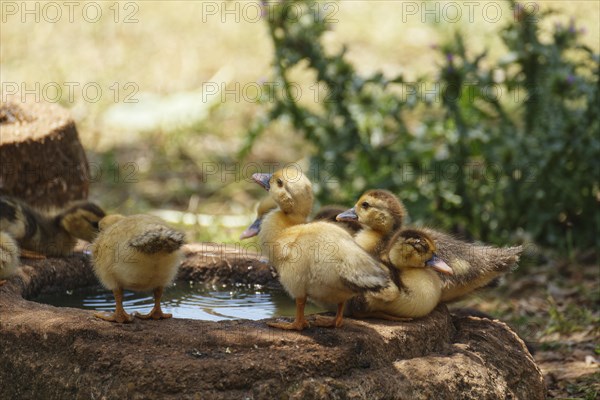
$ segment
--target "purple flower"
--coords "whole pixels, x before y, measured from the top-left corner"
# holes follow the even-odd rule
[[[446,53],[446,58],[449,63],[452,63],[454,59],[454,55],[451,53]]]
[[[576,32],[575,23],[575,21],[573,17],[571,17],[569,25],[569,32],[573,34]]]
[[[573,85],[575,82],[575,76],[571,74],[568,74],[566,78],[566,82],[570,85]]]

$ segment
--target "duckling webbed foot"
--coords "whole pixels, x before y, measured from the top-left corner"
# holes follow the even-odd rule
[[[170,313],[164,313],[160,307],[154,307],[149,314],[135,314],[135,317],[146,320],[149,319],[157,320],[164,319],[172,318],[172,314]]]
[[[296,300],[296,314],[294,322],[268,322],[267,325],[274,328],[288,330],[296,330],[300,331],[310,326],[306,320],[304,316],[304,310],[307,298],[306,297],[298,298]]]
[[[161,308],[160,302],[164,288],[160,287],[154,290],[154,306],[152,310],[147,314],[136,314],[136,317],[144,320],[149,319],[157,320],[164,319],[172,318],[172,314],[168,313],[164,313]]]
[[[293,322],[268,322],[267,325],[274,328],[288,330],[296,330],[300,331],[310,326],[308,322],[304,319],[300,320],[301,321],[296,320]]]
[[[123,288],[116,288],[113,292],[115,299],[116,305],[115,310],[112,314],[108,314],[103,312],[99,312],[94,314],[95,317],[103,320],[111,322],[124,323],[128,323],[133,321],[133,316],[127,313],[124,309],[122,304],[123,298]]]
[[[384,312],[378,311],[368,311],[364,312],[354,312],[352,316],[358,319],[379,319],[391,321],[401,322],[405,322],[412,321],[413,318],[402,317],[398,317]]]
[[[316,317],[315,315],[315,320],[313,321],[313,325],[318,327],[333,328],[338,328],[342,326],[343,325],[343,321],[341,319],[338,323],[337,318],[334,317],[334,318],[317,315]]]
[[[338,304],[336,316],[333,318],[325,317],[320,315],[316,315],[313,324],[318,327],[335,328],[340,328],[343,324],[343,317],[344,303]]]
[[[7,283],[7,280],[0,280],[0,286],[1,286]]]
[[[30,259],[46,259],[47,257],[43,254],[33,251],[24,249],[20,249],[20,257]]]
[[[100,312],[94,314],[95,317],[106,321],[120,323],[128,323],[133,321],[134,317],[123,310],[120,311],[116,311],[111,314]]]

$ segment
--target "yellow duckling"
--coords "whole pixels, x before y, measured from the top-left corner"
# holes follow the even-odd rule
[[[257,216],[255,220],[240,236],[240,240],[247,239],[256,236],[260,232],[260,228],[263,220],[266,214],[273,210],[277,208],[277,205],[273,199],[269,196],[267,196],[259,201],[257,208]]]
[[[184,242],[184,234],[171,228],[160,218],[148,215],[135,215],[126,217],[121,215],[109,215],[100,221],[100,233],[92,246],[92,256],[94,267],[94,272],[105,287],[113,291],[116,303],[116,311],[112,314],[96,313],[96,317],[109,321],[121,323],[133,321],[133,317],[124,310],[122,302],[124,289],[136,291],[145,291],[154,290],[154,306],[149,314],[136,316],[143,319],[164,319],[173,316],[162,312],[160,302],[164,287],[173,280],[177,272],[181,257],[180,249]]]
[[[277,270],[281,284],[296,302],[296,315],[293,323],[269,323],[269,326],[282,329],[301,330],[309,326],[303,313],[307,298],[320,303],[338,305],[335,319],[317,318],[314,325],[328,327],[340,327],[343,322],[344,302],[360,293],[382,289],[390,282],[389,272],[355,243],[351,235],[344,229],[334,224],[322,221],[306,223],[312,208],[313,196],[311,183],[297,168],[285,168],[273,174],[254,174],[253,179],[267,190],[279,208],[267,214],[262,223],[259,238],[263,251]]]
[[[435,253],[436,249],[433,240],[426,234],[416,230],[408,229],[399,231],[389,242],[390,244],[386,252],[390,265],[398,271],[395,281],[379,292],[375,293],[367,293],[356,301],[353,299],[350,306],[353,316],[361,318],[370,317],[391,320],[406,320],[421,317],[430,313],[440,302],[443,284],[440,276],[436,271],[446,274],[452,274],[452,269],[441,259]]]
[[[0,231],[0,286],[6,283],[5,278],[8,278],[14,274],[19,264],[19,248],[15,240],[8,233]]]
[[[428,228],[418,228],[421,232],[432,238],[436,246],[438,255],[449,264],[453,271],[452,275],[441,276],[444,283],[441,300],[445,302],[457,300],[467,295],[477,289],[485,286],[493,280],[511,270],[519,260],[519,256],[522,250],[521,246],[502,248],[465,242],[457,239],[447,234]],[[383,257],[382,250],[388,247],[389,239],[394,233],[394,228],[399,228],[407,214],[403,205],[399,199],[391,193],[383,190],[372,190],[365,193],[357,202],[355,207],[338,216],[339,220],[351,220],[358,221],[364,228],[356,237],[357,243],[370,253],[378,257]]]
[[[336,217],[345,210],[345,207],[333,205],[321,207],[314,217],[312,221],[320,221],[318,220],[333,222],[341,225],[348,230],[352,234],[356,233],[361,229],[361,225],[355,221],[337,221]],[[258,203],[257,212],[257,216],[255,220],[240,236],[240,240],[242,240],[256,236],[260,231],[260,227],[265,216],[269,212],[276,209],[277,205],[271,197],[267,196]]]
[[[105,215],[104,211],[93,203],[85,201],[76,202],[60,212],[47,214],[43,213],[12,197],[6,196],[0,196],[0,230],[12,236],[21,248],[24,256],[28,254],[35,257],[33,253],[37,253],[38,259],[40,254],[51,256],[65,256],[72,252],[78,238],[89,242],[93,241],[98,232],[98,223]]]

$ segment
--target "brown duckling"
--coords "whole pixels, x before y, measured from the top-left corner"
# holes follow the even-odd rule
[[[436,271],[446,274],[452,274],[452,269],[441,259],[437,256],[435,245],[431,237],[420,231],[409,229],[401,229],[390,239],[388,247],[385,252],[390,265],[397,270],[398,274],[395,284],[390,284],[384,289],[376,293],[367,293],[356,300],[352,299],[349,307],[353,316],[361,318],[368,317],[392,320],[404,320],[421,317],[430,313],[440,302],[443,285],[440,275]]]
[[[133,321],[133,317],[124,310],[122,302],[124,289],[136,291],[146,291],[153,290],[155,303],[153,309],[149,314],[136,316],[143,319],[159,319],[170,318],[171,314],[162,313],[160,304],[163,288],[173,281],[178,269],[181,257],[180,249],[184,242],[184,234],[171,228],[160,218],[148,215],[135,215],[126,217],[121,215],[109,215],[100,221],[100,233],[92,246],[92,256],[94,267],[94,272],[105,287],[113,291],[116,303],[116,309],[113,314],[97,313],[96,317],[109,321],[121,323]]]
[[[522,250],[520,246],[514,247],[500,248],[461,241],[449,235],[430,228],[418,228],[421,232],[432,238],[436,246],[438,255],[450,265],[454,274],[441,276],[444,283],[441,300],[445,302],[457,300],[477,289],[485,286],[498,277],[511,270],[519,260],[519,256]],[[361,196],[354,208],[338,216],[341,220],[351,219],[359,222],[366,228],[356,236],[357,243],[374,255],[382,257],[382,250],[388,246],[389,239],[394,233],[394,228],[400,227],[407,214],[403,205],[399,199],[391,193],[383,190],[371,190]]]
[[[407,214],[404,205],[391,192],[384,190],[369,190],[362,195],[357,202],[354,207],[336,216],[338,221],[350,221],[357,222],[363,227],[355,236],[356,242],[365,250],[376,257],[380,257],[391,237],[402,226]]]
[[[389,272],[378,262],[358,246],[346,230],[332,223],[320,221],[307,223],[307,219],[311,211],[313,200],[312,185],[305,175],[295,168],[286,168],[271,174],[254,174],[253,179],[267,190],[272,198],[278,204],[278,209],[267,214],[263,220],[259,235],[261,247],[277,271],[282,285],[296,302],[296,317],[293,323],[278,322],[268,324],[274,328],[301,330],[309,326],[303,313],[307,298],[323,304],[337,304],[337,313],[334,319],[317,318],[314,325],[329,327],[341,327],[343,320],[344,302],[358,294],[383,289],[390,281]]]
[[[19,248],[12,236],[5,232],[0,231],[0,286],[6,283],[6,279],[13,275],[17,270],[19,263]]]
[[[105,215],[104,211],[95,204],[87,201],[80,201],[73,203],[65,209],[55,213],[44,213],[29,206],[24,202],[10,196],[0,196],[0,229],[13,237],[21,248],[23,253],[35,253],[50,256],[65,256],[72,252],[78,238],[89,242],[93,241],[98,232],[98,223]]]

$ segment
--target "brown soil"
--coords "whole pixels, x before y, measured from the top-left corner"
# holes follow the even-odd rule
[[[545,392],[542,374],[519,337],[502,322],[470,317],[453,317],[443,305],[425,318],[405,323],[347,320],[341,329],[310,328],[300,333],[275,330],[266,326],[265,321],[234,321],[212,322],[182,319],[142,321],[121,325],[95,319],[91,311],[54,307],[27,300],[41,293],[96,283],[87,257],[80,253],[66,259],[25,260],[19,275],[0,288],[0,384],[2,398],[13,399],[277,399],[505,399],[543,399]],[[254,255],[206,245],[189,246],[178,278],[228,283],[247,282],[277,285],[269,268]]]

